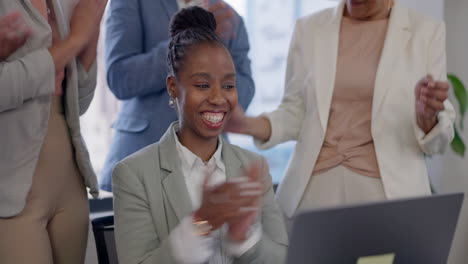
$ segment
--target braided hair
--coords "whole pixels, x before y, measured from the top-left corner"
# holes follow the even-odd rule
[[[170,29],[171,40],[169,46],[167,61],[168,67],[168,71],[170,75],[176,76],[183,65],[186,56],[190,48],[201,43],[210,43],[224,45],[222,41],[215,32],[216,28],[216,21],[214,15],[210,12],[197,6],[194,6],[182,9],[171,18]]]

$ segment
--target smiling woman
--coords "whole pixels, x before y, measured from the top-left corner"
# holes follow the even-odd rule
[[[120,263],[282,263],[286,254],[287,236],[282,216],[273,198],[272,182],[266,162],[259,156],[228,143],[220,136],[238,102],[236,86],[236,71],[231,55],[215,33],[216,23],[213,14],[199,7],[190,7],[179,11],[171,22],[171,38],[168,55],[169,75],[166,82],[171,104],[177,106],[178,122],[173,123],[158,143],[148,146],[118,163],[113,174],[116,244]]]
[[[179,134],[182,144],[199,145],[197,141],[209,140],[213,141],[215,148],[217,140],[217,136],[221,133],[224,126],[224,121],[230,118],[231,112],[237,105],[237,92],[235,88],[235,68],[230,57],[229,53],[222,44],[201,43],[191,48],[192,55],[184,61],[183,71],[171,76],[167,79],[167,85],[170,96],[176,99],[178,110],[180,126],[188,129],[181,129]]]
[[[171,30],[172,40],[169,47],[168,63],[169,67],[169,76],[166,83],[170,98],[177,103],[179,123],[181,128],[179,134],[182,145],[189,145],[198,151],[201,146],[210,146],[205,144],[200,146],[201,141],[207,140],[212,142],[211,147],[215,149],[217,142],[217,137],[222,131],[224,127],[224,121],[228,119],[232,110],[237,106],[238,100],[237,90],[235,89],[236,77],[236,70],[230,54],[216,34],[216,22],[207,18],[199,18],[189,17],[195,14],[187,9],[180,11],[187,16],[179,21],[174,21]],[[195,20],[199,25],[191,25]],[[204,29],[206,24],[210,30]],[[209,157],[214,153],[208,153]],[[190,56],[186,55],[190,52]]]

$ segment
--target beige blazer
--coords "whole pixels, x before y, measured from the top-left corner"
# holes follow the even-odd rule
[[[115,237],[119,262],[128,264],[135,263],[163,263],[168,264],[175,263],[168,240],[168,235],[178,224],[181,219],[192,212],[192,205],[181,169],[180,161],[171,125],[159,143],[153,144],[128,157],[116,165],[113,174],[114,207],[115,215]],[[264,195],[262,211],[260,219],[263,229],[263,236],[260,242],[242,256],[234,261],[234,263],[284,263],[288,241],[282,214],[274,201],[271,180],[266,162],[264,162],[263,172],[268,188]],[[238,177],[237,171],[254,160],[260,160],[259,156],[223,141],[222,158],[225,164],[227,177]]]
[[[27,24],[33,29],[33,35],[22,47],[4,61],[0,62],[0,217],[6,217],[13,216],[21,212],[25,205],[26,197],[31,186],[32,180],[42,143],[47,131],[51,96],[54,92],[55,80],[54,63],[48,49],[52,41],[51,30],[46,20],[32,5],[29,0],[1,0],[0,5],[0,17],[14,10],[22,12]],[[77,164],[86,185],[94,196],[98,195],[97,181],[89,159],[89,155],[80,132],[79,116],[86,111],[93,97],[96,84],[96,64],[87,73],[78,60],[72,60],[67,66],[67,84],[64,90],[65,112],[75,153]],[[69,34],[69,22],[76,0],[52,0],[62,39]]]
[[[453,108],[449,101],[445,102],[446,110],[438,114],[439,124],[427,135],[420,130],[415,121],[415,100],[414,89],[418,80],[427,74],[433,74],[435,79],[446,80],[445,28],[443,22],[435,21],[406,8],[397,1],[391,13],[388,29],[376,76],[373,101],[371,130],[374,142],[379,167],[387,199],[430,194],[430,188],[424,156],[440,153],[449,145],[454,134],[452,125],[455,117]],[[324,140],[334,86],[341,19],[343,15],[344,1],[336,6],[298,20],[290,48],[288,60],[284,97],[278,109],[265,115],[271,120],[272,132],[269,141],[256,144],[263,149],[290,140],[296,140],[297,143],[284,178],[278,189],[277,199],[282,210],[288,217],[292,217],[305,190]]]

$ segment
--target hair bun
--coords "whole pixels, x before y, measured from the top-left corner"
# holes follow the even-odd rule
[[[171,38],[182,32],[189,29],[194,29],[198,28],[215,32],[216,28],[216,21],[214,15],[210,12],[200,7],[196,6],[191,7],[182,9],[174,15],[171,21],[170,26],[170,32]]]

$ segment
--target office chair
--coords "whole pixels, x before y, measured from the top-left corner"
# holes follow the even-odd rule
[[[98,260],[98,264],[118,264],[115,242],[114,233],[114,216],[112,215],[110,216],[100,217],[92,220],[92,224],[96,245]]]

